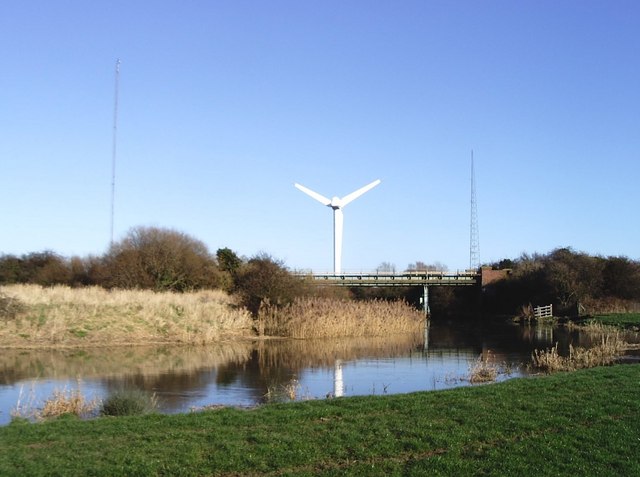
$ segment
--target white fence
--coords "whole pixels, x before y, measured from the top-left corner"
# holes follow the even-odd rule
[[[550,305],[544,306],[539,306],[534,308],[534,315],[536,319],[543,318],[548,318],[553,317],[553,308],[551,303]]]

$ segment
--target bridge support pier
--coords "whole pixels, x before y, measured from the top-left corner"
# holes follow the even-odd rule
[[[421,300],[423,305],[423,309],[427,318],[430,314],[429,299],[428,285],[423,285],[423,296]]]

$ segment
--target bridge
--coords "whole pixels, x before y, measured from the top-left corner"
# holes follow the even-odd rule
[[[458,272],[454,273],[431,271],[411,271],[413,272],[393,273],[368,273],[310,274],[305,276],[312,278],[319,285],[354,287],[395,287],[418,286],[466,286],[475,285],[480,282],[480,274],[474,271]]]
[[[434,271],[408,271],[400,273],[388,273],[384,272],[376,273],[323,273],[315,274],[311,273],[299,275],[313,280],[318,286],[359,287],[399,287],[422,286],[423,290],[422,304],[425,314],[429,315],[429,300],[428,287],[433,286],[473,286],[482,284],[482,274],[477,271],[467,271],[454,273]]]

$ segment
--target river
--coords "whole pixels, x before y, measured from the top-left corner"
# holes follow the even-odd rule
[[[155,394],[160,412],[167,413],[187,412],[214,405],[251,406],[274,400],[322,399],[342,396],[375,395],[444,389],[469,385],[470,370],[479,359],[484,359],[498,367],[498,381],[526,375],[533,350],[549,348],[557,343],[562,354],[570,346],[589,346],[591,338],[580,331],[547,325],[531,326],[489,321],[433,320],[423,333],[364,339],[298,340],[271,339],[235,341],[200,347],[135,347],[47,350],[2,350],[0,361],[0,426],[9,423],[14,409],[38,409],[55,392],[71,392],[79,389],[86,400],[100,400],[117,390],[136,389]]]

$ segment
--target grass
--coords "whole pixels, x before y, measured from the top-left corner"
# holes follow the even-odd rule
[[[640,365],[618,365],[475,387],[401,395],[349,398],[266,405],[253,410],[222,409],[182,415],[154,415],[92,420],[65,419],[35,424],[19,422],[0,428],[0,476],[81,475],[203,476],[260,475],[537,475],[640,475],[640,399],[638,395]]]
[[[3,303],[13,299],[12,310],[16,309],[15,303],[20,303],[19,310],[0,317],[0,347],[80,346],[165,343],[196,344],[208,344],[230,336],[247,335],[251,332],[252,320],[248,312],[238,307],[233,298],[221,291],[203,291],[183,294],[130,290],[107,290],[97,287],[74,289],[65,286],[43,287],[35,285],[9,285],[0,287]]]
[[[259,328],[264,330],[264,334],[268,335],[295,338],[323,338],[375,336],[386,336],[399,333],[410,333],[423,329],[425,324],[424,314],[403,302],[392,302],[377,300],[364,302],[318,298],[296,299],[291,305],[283,307],[262,307],[259,316]]]
[[[591,320],[591,322],[598,323],[603,325],[614,326],[624,328],[633,328],[640,329],[640,313],[611,313],[609,314],[603,314],[595,315]]]

